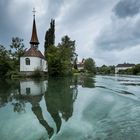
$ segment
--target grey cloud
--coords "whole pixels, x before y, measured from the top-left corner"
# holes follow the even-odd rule
[[[131,17],[139,13],[140,11],[140,0],[120,0],[120,3],[119,1],[113,10],[116,15],[121,18],[130,17]]]
[[[118,23],[114,23],[114,22],[103,30],[97,38],[96,40],[96,44],[98,48],[108,51],[109,50],[123,50],[123,49],[132,47],[136,45],[140,44],[140,30],[137,29],[140,27],[140,20],[139,18],[136,22],[132,21],[134,20],[133,18],[128,20],[122,20],[116,22]]]
[[[113,58],[115,59],[109,59],[113,51],[119,52],[124,51],[123,49],[131,48],[135,45],[140,44],[140,30],[138,30],[140,26],[140,19],[137,6],[135,6],[135,1],[139,4],[138,0],[120,0],[128,3],[132,3],[128,7],[132,6],[132,10],[129,10],[128,15],[126,15],[126,9],[123,15],[115,5],[115,9],[114,7],[115,18],[109,26],[104,26],[110,22],[110,15],[112,15],[112,10],[114,6],[118,1],[110,0],[48,0],[26,0],[22,1],[14,0],[0,0],[0,18],[1,16],[0,25],[0,44],[9,45],[12,36],[18,36],[23,38],[25,43],[26,47],[29,47],[29,42],[31,34],[32,22],[32,12],[33,5],[37,7],[36,20],[38,35],[40,43],[39,49],[43,51],[44,37],[46,31],[49,27],[50,19],[55,17],[56,21],[56,43],[60,41],[61,37],[66,34],[70,36],[72,40],[76,40],[79,57],[88,57],[93,55],[93,59],[95,56],[102,64],[107,62],[112,64],[117,61],[118,57]],[[103,26],[104,28],[99,34],[99,31]],[[131,18],[117,18],[120,17],[126,17],[128,16]],[[93,44],[88,42],[92,42],[93,38]],[[135,12],[136,16],[133,16]],[[103,54],[101,58],[101,54]]]
[[[74,3],[69,3],[71,4],[68,11],[65,14],[61,22],[61,23],[65,25],[69,28],[71,28],[79,26],[84,24],[89,20],[93,18],[97,18],[97,16],[99,16],[108,6],[112,4],[111,1],[113,0],[99,0],[101,1],[97,0],[78,0]]]
[[[11,27],[8,25],[12,24],[10,25],[13,26],[13,23],[9,20],[10,18],[8,13],[8,9],[9,1],[5,1],[4,0],[0,1],[0,10],[1,8],[0,13],[0,18],[1,16],[0,24],[0,43],[3,44],[8,44],[6,43],[9,37],[12,36],[12,33],[15,29],[15,32],[17,32],[16,28],[13,27],[11,30]]]
[[[66,0],[49,0],[48,5],[47,11],[47,15],[51,18],[53,18],[57,17],[57,16],[59,13],[62,6],[64,6]]]
[[[30,9],[28,5],[24,4],[21,8],[16,11],[16,5],[12,5],[12,3],[10,0],[5,1],[3,0],[1,1],[0,2],[0,18],[1,16],[0,25],[0,43],[4,45],[5,47],[9,47],[11,40],[12,37],[18,36],[22,38],[23,38],[27,36],[24,34],[28,33],[25,31],[25,27],[28,23],[27,22],[29,10]],[[12,6],[12,9],[15,10],[15,14],[12,15],[12,14],[9,7],[10,7]]]

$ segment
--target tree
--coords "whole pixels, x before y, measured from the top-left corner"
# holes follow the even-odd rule
[[[4,46],[0,45],[0,75],[1,77],[4,76],[2,77],[7,76],[11,76],[13,72],[14,73],[15,73],[19,71],[19,62],[20,64],[19,60],[20,58],[24,53],[25,49],[24,48],[23,39],[22,39],[18,37],[13,37],[12,40],[10,47],[10,50],[6,50],[6,48]]]
[[[5,48],[4,46],[0,45],[0,77],[4,77],[9,70],[11,70],[11,67],[9,61],[10,63],[10,58],[9,53]]]
[[[97,67],[97,73],[100,74],[104,74],[102,75],[109,74],[114,74],[115,72],[115,66],[110,66],[102,65],[101,67]]]
[[[84,69],[89,72],[92,73],[96,74],[94,73],[96,73],[95,63],[93,59],[91,58],[87,58],[89,59],[85,59],[84,65]]]
[[[133,74],[136,75],[140,75],[140,64],[139,64],[135,65],[135,67],[131,70],[133,70]]]
[[[48,49],[47,54],[47,56],[48,60],[47,58],[48,62],[48,70],[49,76],[59,76],[63,75],[62,68],[62,64],[60,59],[61,57],[60,56],[59,49],[57,47],[53,46],[52,46]]]
[[[60,57],[62,58],[60,58],[62,65],[63,74],[66,75],[68,75],[72,73],[72,69],[75,55],[75,41],[72,41],[67,35],[63,37],[61,41],[62,42],[58,44],[59,51],[60,53]]]
[[[64,36],[62,39],[61,44],[60,42],[56,48],[54,45],[49,47],[47,51],[47,55],[46,55],[48,62],[48,72],[50,76],[61,76],[68,75],[72,74],[72,68],[73,62],[72,64],[73,57],[75,53],[75,41],[71,41],[71,40],[68,36]]]
[[[15,62],[15,63],[19,65],[19,61],[20,57],[24,54],[25,50],[24,48],[23,39],[22,39],[18,37],[13,37],[12,40],[10,47],[11,49],[10,48],[10,53],[12,57]]]
[[[45,52],[44,50],[44,54],[47,58],[47,51],[49,47],[54,45],[55,43],[55,20],[51,19],[50,28],[46,31],[45,40],[44,48]]]

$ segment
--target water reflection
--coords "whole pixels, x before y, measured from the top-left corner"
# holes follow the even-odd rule
[[[94,88],[95,86],[95,77],[88,76],[84,75],[77,75],[73,77],[73,84],[75,85],[75,89],[77,85],[82,86],[84,88]]]
[[[49,79],[48,82],[48,87],[47,91],[45,95],[45,99],[48,112],[50,113],[53,119],[56,124],[57,130],[57,132],[59,132],[62,122],[60,114],[61,116],[62,114],[62,118],[66,121],[72,116],[73,110],[73,104],[76,98],[77,94],[77,91],[76,93],[73,91],[77,90],[75,89],[70,86],[72,82],[72,80],[68,78],[58,78],[54,79]],[[76,83],[74,84],[76,84],[75,86],[78,84]]]
[[[57,134],[60,130],[62,125],[63,119],[66,123],[73,114],[74,104],[78,94],[78,85],[84,87],[90,87],[88,88],[94,87],[94,79],[92,78],[83,77],[75,76],[76,77],[66,78],[50,78],[47,80],[38,80],[34,81],[30,79],[26,80],[16,81],[6,81],[0,82],[1,87],[0,90],[0,107],[3,107],[10,103],[13,107],[12,107],[14,112],[16,112],[20,114],[26,113],[26,103],[30,103],[31,107],[30,109],[36,117],[37,118],[39,123],[45,128],[48,134],[48,135],[50,139],[55,132],[55,129],[53,128],[45,117],[45,115],[43,116],[44,112],[49,113],[56,126],[56,132]],[[41,106],[41,101],[44,100],[46,108],[45,108]]]

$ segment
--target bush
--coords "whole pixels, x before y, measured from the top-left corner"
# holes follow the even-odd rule
[[[38,69],[34,70],[34,71],[32,75],[32,77],[42,77],[43,76],[42,72]]]

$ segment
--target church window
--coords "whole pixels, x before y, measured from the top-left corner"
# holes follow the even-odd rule
[[[27,95],[31,93],[31,92],[30,88],[26,88],[26,93]]]
[[[40,66],[42,66],[42,60],[40,60]]]
[[[30,60],[31,59],[27,58],[25,60],[26,65],[30,65]]]

